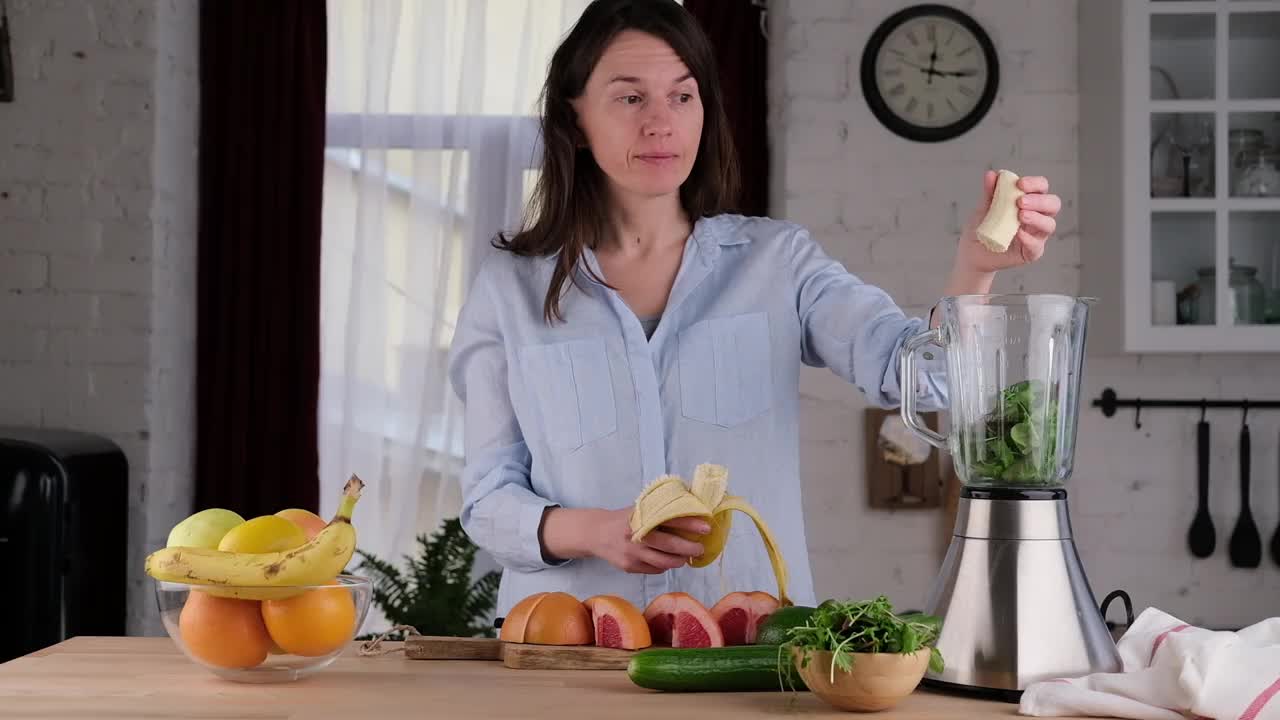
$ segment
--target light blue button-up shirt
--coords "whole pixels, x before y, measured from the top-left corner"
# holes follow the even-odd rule
[[[722,559],[707,568],[682,567],[659,575],[626,573],[595,557],[548,564],[542,555],[537,532],[546,506],[617,509],[631,506],[646,484],[664,473],[677,474],[690,481],[698,463],[715,463],[727,467],[729,492],[746,498],[770,525],[790,573],[788,593],[796,604],[816,604],[804,529],[798,450],[799,365],[827,367],[859,388],[873,405],[891,408],[899,403],[898,351],[906,339],[928,328],[926,319],[907,317],[883,290],[864,283],[827,255],[803,227],[782,220],[723,215],[696,221],[663,315],[650,338],[624,299],[580,270],[580,286],[569,285],[561,305],[564,321],[549,325],[543,319],[543,300],[553,269],[554,258],[523,258],[499,250],[484,260],[459,319],[450,356],[450,378],[465,407],[465,465],[461,479],[461,524],[472,539],[504,566],[496,611],[501,617],[521,598],[539,591],[565,591],[582,599],[597,594],[617,594],[642,609],[664,591],[686,591],[709,607],[728,591],[778,590],[758,531],[745,515],[736,514]],[[942,352],[920,361],[921,409],[945,407],[946,381]],[[602,278],[595,255],[588,250],[583,259]]]

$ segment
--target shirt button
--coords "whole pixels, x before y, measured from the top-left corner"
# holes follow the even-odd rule
[[[924,359],[927,360],[932,360],[935,358],[934,357],[933,353],[929,351],[925,351],[923,354]]]

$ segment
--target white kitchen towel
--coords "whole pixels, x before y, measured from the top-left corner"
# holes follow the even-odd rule
[[[1076,715],[1129,718],[1140,720],[1182,720],[1200,718],[1211,720],[1280,720],[1280,617],[1273,617],[1237,631],[1216,631],[1194,627],[1156,608],[1144,610],[1117,643],[1122,663],[1123,672],[1098,674],[1033,683],[1023,693],[1019,708],[1020,714],[1038,716]]]

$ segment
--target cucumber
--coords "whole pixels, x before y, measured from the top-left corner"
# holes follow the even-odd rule
[[[791,606],[776,610],[760,625],[755,642],[756,645],[779,645],[788,639],[787,631],[791,628],[805,625],[816,610],[816,608],[805,606]]]
[[[789,656],[781,653],[778,646],[747,645],[715,648],[651,648],[636,652],[629,661],[628,676],[638,686],[655,690],[681,692],[732,692],[808,690],[803,681],[794,669]],[[779,657],[785,662],[783,673],[779,672]]]

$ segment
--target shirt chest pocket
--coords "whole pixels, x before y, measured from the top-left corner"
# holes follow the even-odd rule
[[[731,428],[753,419],[772,407],[773,395],[772,359],[768,315],[762,312],[703,320],[680,332],[678,348],[682,415],[688,419]]]
[[[610,366],[604,339],[588,338],[521,348],[518,353],[519,364],[529,396],[536,405],[536,416],[541,423],[541,431],[553,447],[564,450],[574,450],[614,433],[618,425]]]

